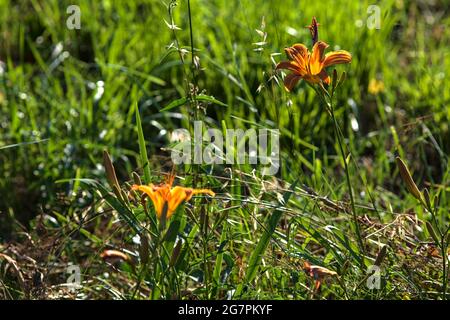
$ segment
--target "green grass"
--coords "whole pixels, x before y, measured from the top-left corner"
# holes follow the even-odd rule
[[[449,240],[445,240],[449,219],[450,83],[447,78],[450,69],[447,25],[450,21],[447,1],[381,0],[377,2],[381,11],[381,29],[356,26],[359,20],[367,21],[369,1],[310,1],[190,0],[191,22],[186,0],[168,10],[169,1],[76,1],[81,9],[81,30],[66,29],[67,7],[75,1],[0,0],[0,83],[0,298],[168,299],[175,298],[324,299],[446,299],[443,260]],[[187,165],[176,167],[179,185],[214,189],[216,198],[197,196],[180,208],[161,231],[150,201],[146,209],[138,199],[127,196],[135,180],[158,183],[170,169],[170,133],[177,128],[191,129],[195,119],[212,128],[280,129],[281,171],[274,177],[261,176],[261,166]],[[353,53],[352,64],[337,66],[338,73],[345,71],[348,76],[335,95],[334,111],[348,156],[349,175],[363,247],[358,243],[344,164],[329,113],[317,93],[303,82],[289,94],[283,89],[281,72],[275,72],[275,63],[285,59],[283,48],[299,42],[312,45],[307,26],[315,15],[319,22],[319,38],[331,45],[329,50],[344,49]],[[395,161],[396,153],[406,162],[420,190],[429,189],[431,206],[421,202],[408,192]],[[302,269],[305,261],[337,272],[338,276],[327,278],[318,292],[313,292],[314,280]],[[69,264],[80,265],[83,287],[74,293],[59,285],[67,281]],[[105,150],[110,154],[121,191],[109,185],[102,157]],[[367,288],[367,267],[379,263],[382,277],[380,290]],[[106,249],[118,249],[130,255],[130,261],[109,262],[99,256]],[[382,80],[385,89],[375,95],[368,90],[372,79]],[[173,23],[182,30],[172,30],[166,25]],[[200,68],[191,63],[198,58]]]

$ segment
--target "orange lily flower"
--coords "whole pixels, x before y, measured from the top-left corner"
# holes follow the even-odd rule
[[[319,41],[314,44],[311,54],[305,45],[301,44],[296,44],[291,47],[285,48],[285,51],[290,61],[282,61],[277,65],[276,69],[286,69],[293,72],[284,78],[284,84],[287,91],[291,91],[294,86],[302,79],[303,79],[312,84],[316,84],[322,82],[329,84],[330,80],[325,68],[332,65],[346,63],[351,63],[352,57],[350,53],[344,50],[335,51],[324,54],[325,50],[329,45],[322,41]]]
[[[174,179],[174,175],[170,175],[166,183],[158,185],[148,184],[150,185],[133,185],[131,190],[139,190],[149,196],[154,206],[158,219],[161,219],[164,215],[166,219],[170,218],[180,204],[185,201],[189,201],[193,195],[200,194],[208,194],[215,197],[215,193],[209,189],[200,189],[186,188],[179,186],[172,187]]]

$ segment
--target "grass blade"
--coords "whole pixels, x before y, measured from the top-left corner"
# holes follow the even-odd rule
[[[267,222],[266,227],[259,242],[258,243],[249,260],[248,266],[246,270],[245,276],[244,283],[239,285],[234,296],[238,296],[242,293],[243,285],[245,285],[252,281],[255,277],[263,255],[276,229],[276,227],[283,213],[283,211],[277,208],[274,213],[270,216]],[[294,190],[298,180],[298,178],[290,187],[289,191],[285,192],[283,196],[283,202],[287,203]]]
[[[139,110],[137,102],[135,102],[136,125],[137,126],[138,136],[138,140],[140,153],[141,163],[143,167],[144,173],[144,179],[146,184],[149,184],[151,180],[150,168],[149,165],[148,158],[145,141],[142,126]]]

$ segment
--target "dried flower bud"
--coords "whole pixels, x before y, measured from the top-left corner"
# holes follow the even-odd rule
[[[399,169],[400,173],[401,176],[408,190],[413,196],[419,200],[422,200],[422,196],[409,171],[406,165],[401,158],[397,156],[396,159],[397,165]]]
[[[111,187],[112,189],[115,185],[118,189],[119,187],[119,183],[115,173],[115,170],[110,157],[109,153],[105,150],[104,149],[103,156],[103,160],[106,173],[107,180]]]

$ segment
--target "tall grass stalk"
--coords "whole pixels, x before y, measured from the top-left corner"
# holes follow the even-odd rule
[[[355,231],[360,249],[364,254],[365,250],[364,243],[363,244],[361,233],[359,226],[358,217],[355,204],[352,185],[347,161],[347,157],[344,150],[341,136],[339,133],[338,124],[337,120],[335,116],[333,103],[331,97],[329,106],[331,115],[333,121],[333,125],[336,136],[341,154],[344,165],[344,169],[346,177],[347,186],[349,191],[353,220]]]
[[[335,86],[338,84],[332,83],[333,88],[331,94],[320,84],[320,89],[313,87],[317,93],[325,103],[326,107],[332,118],[333,126],[336,138],[338,143],[339,149],[344,166],[345,173],[347,186],[348,188],[351,205],[353,224],[354,229],[358,243],[358,247],[360,248],[360,252],[363,256],[365,252],[365,247],[362,238],[358,220],[358,215],[356,209],[353,192],[352,181],[351,183],[350,175],[347,157],[343,145],[343,136],[341,131],[337,120],[335,116],[335,110],[333,102],[334,95],[335,91]],[[362,257],[361,262],[361,267],[364,268],[364,260]],[[335,77],[334,81],[338,81]]]
[[[146,147],[146,144],[143,132],[141,120],[139,110],[138,104],[139,103],[135,102],[136,128],[137,126],[138,135],[138,139],[139,149],[141,164],[143,168],[144,175],[144,179],[146,184],[150,183],[151,179],[151,175],[150,170],[148,158]]]

